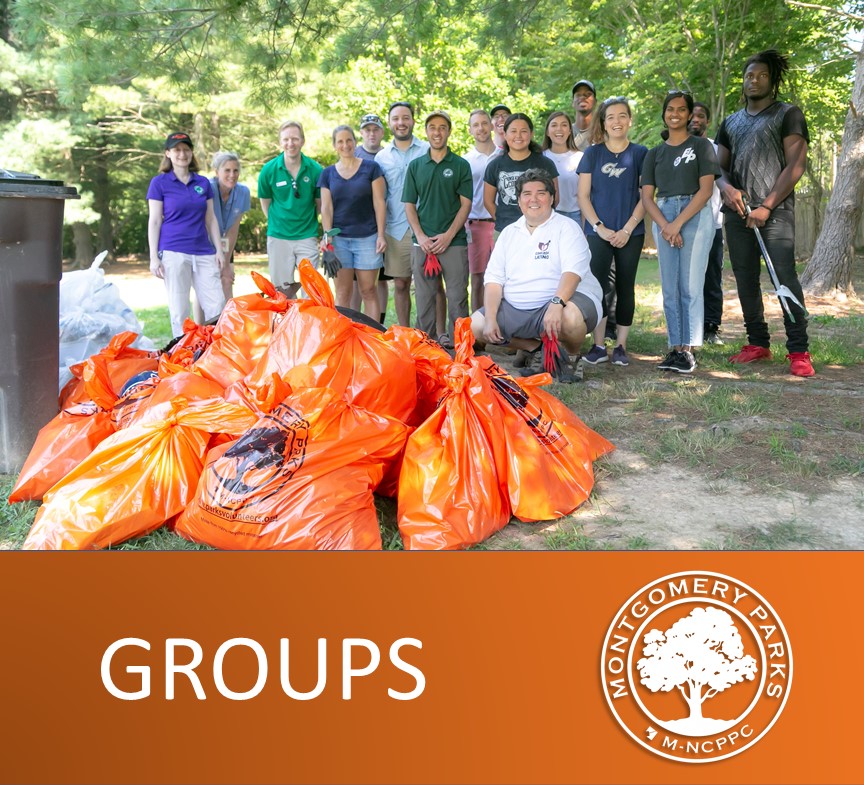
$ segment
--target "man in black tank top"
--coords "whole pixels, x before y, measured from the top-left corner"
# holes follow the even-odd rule
[[[775,50],[768,50],[749,57],[743,72],[744,108],[723,120],[716,138],[718,157],[723,175],[718,181],[724,205],[726,238],[749,339],[739,353],[729,359],[736,364],[771,358],[770,337],[764,313],[760,280],[760,249],[753,228],[759,228],[781,285],[787,286],[803,306],[804,298],[794,265],[794,189],[805,170],[809,135],[805,118],[799,107],[776,100],[780,85],[789,66],[787,58]],[[814,372],[808,350],[807,320],[803,308],[787,299],[795,321],[784,314],[790,372],[799,376],[812,376]],[[742,193],[746,195],[752,212],[746,217]]]

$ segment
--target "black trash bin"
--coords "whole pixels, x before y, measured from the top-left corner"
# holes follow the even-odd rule
[[[62,232],[65,199],[79,198],[75,188],[66,186],[60,181],[45,180],[29,175],[11,177],[0,169],[0,337],[0,473],[15,473],[20,470],[40,430],[58,411],[59,337],[59,284],[62,273]]]

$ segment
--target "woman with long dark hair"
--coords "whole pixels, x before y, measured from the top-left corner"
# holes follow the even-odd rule
[[[543,154],[553,162],[558,170],[560,192],[556,211],[572,219],[582,227],[582,218],[578,200],[578,190],[579,174],[577,169],[583,155],[577,148],[573,136],[572,123],[568,114],[561,111],[555,111],[547,118],[542,145]]]
[[[612,364],[629,365],[626,349],[629,331],[635,313],[635,280],[644,240],[645,229],[643,219],[645,211],[640,198],[640,180],[647,147],[630,142],[628,134],[632,124],[632,114],[628,100],[621,96],[604,99],[595,115],[592,131],[592,145],[587,148],[578,167],[579,177],[579,199],[585,224],[584,229],[592,255],[590,267],[604,289],[604,313],[593,334],[593,346],[583,359],[590,364],[606,362],[609,358],[604,342],[607,317],[605,311],[607,299],[613,285],[610,269],[614,261],[615,268],[614,285],[616,295],[615,316],[617,327],[617,341],[612,354]]]
[[[490,161],[484,176],[484,205],[495,221],[495,232],[499,233],[508,225],[522,217],[516,192],[516,181],[521,174],[530,169],[540,168],[551,174],[556,190],[554,204],[558,204],[558,171],[554,164],[542,154],[541,148],[533,139],[534,126],[530,118],[522,113],[514,113],[509,116],[504,124],[504,134],[505,140],[502,153]]]
[[[227,263],[221,244],[221,236],[213,205],[213,190],[208,179],[198,174],[199,166],[194,154],[192,141],[186,133],[178,132],[167,137],[158,175],[152,179],[147,194],[149,209],[148,233],[151,273],[165,281],[172,332],[175,338],[183,334],[182,324],[189,315],[190,291],[193,286],[206,321],[216,318],[224,307],[225,299],[221,279],[221,269]]]
[[[709,203],[715,179],[721,174],[713,146],[706,138],[690,136],[688,125],[694,108],[693,96],[683,91],[669,91],[663,105],[662,117],[669,138],[649,151],[644,161],[642,175],[642,203],[654,222],[654,236],[657,247],[668,339],[670,351],[657,368],[690,374],[697,366],[692,350],[702,345],[704,325],[703,286],[710,248],[714,234],[713,217]]]

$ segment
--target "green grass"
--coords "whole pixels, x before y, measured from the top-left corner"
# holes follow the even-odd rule
[[[817,528],[808,524],[801,523],[794,519],[769,524],[763,527],[753,526],[734,532],[730,532],[719,546],[715,544],[706,544],[707,549],[734,550],[777,550],[822,549],[830,548],[831,545]]]
[[[597,549],[596,543],[585,534],[581,525],[570,521],[564,520],[552,531],[545,533],[543,537],[546,547],[550,550],[577,550],[584,551]]]
[[[172,334],[168,309],[167,304],[166,306],[143,309],[139,309],[135,312],[138,319],[142,326],[143,333],[154,342],[157,348],[162,348],[173,338]]]
[[[10,505],[7,501],[17,478],[9,475],[0,475],[0,549],[20,549],[33,523],[39,504],[35,502],[23,502]]]

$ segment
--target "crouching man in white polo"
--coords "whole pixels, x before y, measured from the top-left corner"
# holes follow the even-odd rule
[[[601,312],[602,287],[590,271],[590,250],[582,230],[575,222],[553,210],[554,184],[547,171],[532,169],[522,174],[516,182],[516,193],[523,217],[505,228],[497,239],[485,275],[484,306],[472,315],[472,328],[476,342],[511,346],[524,351],[525,365],[522,375],[542,372],[539,349],[544,335],[557,340],[562,360],[554,377],[561,382],[578,381],[581,377],[579,352],[586,335],[594,329]]]

